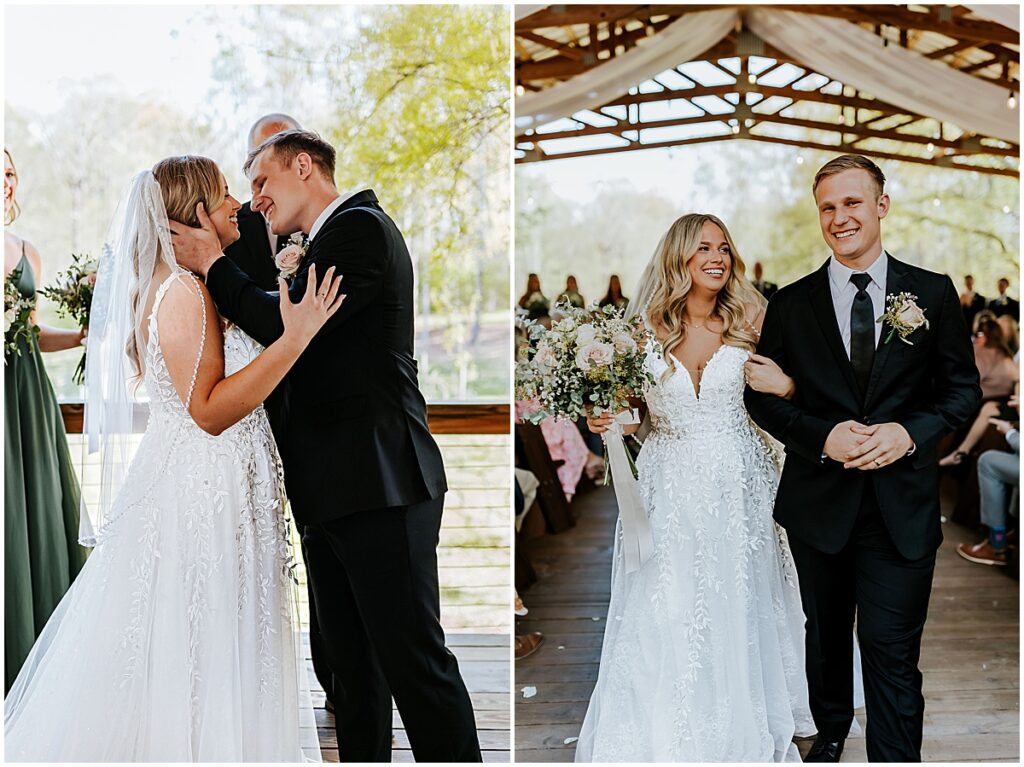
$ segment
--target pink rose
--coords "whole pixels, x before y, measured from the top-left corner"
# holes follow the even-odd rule
[[[298,268],[305,254],[304,250],[300,245],[292,244],[287,246],[277,253],[275,257],[275,264],[282,277],[288,278],[294,275]]]
[[[580,369],[585,371],[594,366],[603,367],[609,366],[612,362],[614,358],[614,347],[609,344],[597,342],[593,342],[584,346],[577,352],[576,359],[577,365]]]

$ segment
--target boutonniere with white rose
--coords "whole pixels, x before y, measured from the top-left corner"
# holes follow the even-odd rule
[[[887,296],[887,308],[885,312],[877,321],[888,325],[891,330],[885,340],[886,345],[890,342],[894,336],[898,336],[900,340],[909,345],[914,345],[907,338],[920,327],[928,329],[929,323],[925,316],[924,311],[916,304],[917,296],[906,292],[901,293]]]
[[[289,237],[288,244],[275,255],[275,265],[279,272],[279,276],[286,280],[291,278],[297,271],[308,250],[308,244],[302,232],[296,232]]]

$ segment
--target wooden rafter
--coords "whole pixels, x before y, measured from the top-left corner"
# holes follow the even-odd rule
[[[937,120],[862,94],[849,87],[841,88],[833,81],[743,30],[731,33],[692,61],[712,67],[733,81],[720,85],[704,85],[681,63],[674,69],[677,79],[654,79],[661,90],[642,93],[635,89],[592,109],[601,119],[582,116],[560,131],[521,131],[516,138],[519,163],[659,147],[677,147],[738,138],[833,151],[845,149],[879,157],[1014,176],[1020,173],[1012,159],[1020,157],[1018,145],[963,133],[952,126],[948,132]],[[726,7],[751,9],[750,5],[550,6],[516,23],[517,47],[516,79],[520,85],[541,90],[600,65],[685,15]],[[844,19],[963,72],[963,73],[1019,92],[1019,39],[999,24],[968,17],[969,10],[962,6],[933,6],[924,11],[905,6],[771,6],[777,8]],[[640,104],[688,105],[686,117],[642,120]],[[800,69],[784,86],[768,86],[761,82],[787,63]],[[687,126],[692,135],[657,141],[646,138],[645,131]],[[617,145],[601,148],[576,149],[569,141],[604,136]],[[732,107],[718,115],[693,100],[702,97],[717,97]],[[772,63],[749,81],[751,51]],[[780,126],[797,130],[794,138],[778,136]],[[834,108],[835,120],[830,120],[822,107]]]

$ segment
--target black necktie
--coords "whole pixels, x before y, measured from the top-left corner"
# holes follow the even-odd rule
[[[854,298],[851,310],[850,326],[851,330],[850,343],[851,364],[862,395],[866,393],[873,360],[875,341],[874,327],[875,323],[874,313],[871,299],[866,290],[871,280],[871,276],[863,272],[850,275],[850,280],[857,288],[857,293]]]

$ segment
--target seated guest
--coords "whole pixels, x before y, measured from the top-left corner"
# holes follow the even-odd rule
[[[518,302],[519,307],[526,310],[529,319],[535,320],[541,317],[548,315],[551,303],[544,295],[541,290],[540,281],[538,275],[534,273],[529,273],[526,290]]]
[[[603,472],[603,458],[590,452],[575,424],[567,420],[551,418],[545,418],[539,425],[551,458],[556,465],[558,477],[567,501],[571,501],[575,494],[577,486],[586,471],[589,477]],[[522,419],[525,414],[537,409],[535,401],[516,401],[517,418]]]
[[[972,329],[975,316],[986,307],[986,300],[984,296],[974,291],[974,279],[972,275],[965,275],[964,280],[965,289],[960,295],[960,303],[967,327]]]
[[[939,466],[946,467],[959,465],[969,455],[984,436],[991,424],[992,419],[1011,415],[1009,408],[1018,408],[1018,394],[1013,394],[1006,404],[996,400],[984,402],[979,413],[970,428],[966,436],[957,448],[939,461]]]
[[[753,265],[753,284],[756,290],[758,290],[766,300],[770,300],[779,287],[776,284],[763,279],[763,267],[760,260]]]
[[[978,478],[980,493],[980,510],[981,520],[989,529],[988,538],[974,545],[960,543],[957,548],[958,555],[969,561],[987,565],[1005,566],[1007,561],[1006,553],[1007,543],[1007,514],[1013,489],[1019,487],[1020,459],[1020,435],[1017,428],[1007,421],[992,419],[992,424],[1004,435],[1013,452],[990,450],[983,453],[978,460]]]
[[[607,292],[598,304],[599,308],[611,305],[623,311],[628,305],[629,299],[622,294],[621,283],[618,275],[612,274],[609,280]]]
[[[557,302],[568,301],[573,307],[583,308],[585,305],[585,300],[578,290],[577,280],[572,274],[567,277],[565,290],[557,297]]]
[[[987,303],[987,308],[998,316],[1008,314],[1019,322],[1019,302],[1013,299],[1006,294],[1010,284],[1008,279],[1004,277],[999,279],[997,283],[998,296]]]
[[[1009,314],[1005,314],[997,317],[997,321],[1003,331],[1004,338],[1007,346],[1014,356],[1014,362],[1019,364],[1019,329],[1017,321],[1012,318]]]
[[[1007,398],[1013,391],[1014,385],[1019,379],[1019,368],[1014,362],[1012,353],[1007,345],[1002,328],[996,320],[985,319],[981,322],[974,342],[975,358],[980,377],[980,383],[984,400]]]
[[[976,314],[971,329],[972,335],[976,336],[980,331],[981,324],[987,321],[995,321],[997,317],[994,312],[986,308]]]

